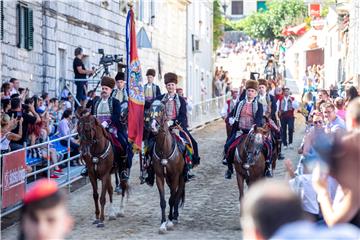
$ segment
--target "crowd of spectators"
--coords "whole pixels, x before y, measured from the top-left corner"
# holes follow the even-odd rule
[[[0,135],[1,141],[1,152],[2,154],[23,148],[25,146],[32,146],[36,144],[38,147],[27,149],[27,158],[49,160],[53,163],[63,160],[64,153],[59,153],[56,148],[51,145],[49,147],[49,154],[47,150],[47,144],[40,145],[48,140],[68,135],[75,132],[75,119],[71,117],[74,105],[73,98],[69,92],[66,97],[62,97],[60,101],[58,98],[50,98],[48,93],[43,93],[41,96],[37,95],[31,95],[29,89],[20,87],[20,81],[15,78],[11,78],[8,82],[4,82],[1,87],[1,131]],[[58,166],[51,170],[51,178],[58,178],[62,172],[61,168]],[[71,148],[72,154],[78,154],[78,145],[73,145],[71,140]],[[67,141],[65,140],[60,142],[63,147],[67,149]],[[32,171],[31,166],[27,166],[27,171]],[[78,163],[72,162],[71,165],[78,165]],[[63,123],[65,118],[67,120],[66,124]]]

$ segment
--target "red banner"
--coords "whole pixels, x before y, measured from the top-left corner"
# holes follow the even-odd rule
[[[2,208],[5,208],[14,205],[22,200],[24,196],[25,192],[26,167],[25,158],[25,150],[22,150],[3,156],[2,161],[3,166],[2,179]]]
[[[141,67],[140,62],[138,56],[136,40],[136,30],[135,26],[134,13],[132,9],[130,9],[127,17],[126,30],[127,59],[128,67],[127,82],[127,86],[129,98],[129,102],[128,125],[128,136],[129,142],[133,143],[133,147],[135,151],[141,150],[143,134],[144,120],[144,104],[145,100],[144,96],[143,81],[141,71]]]

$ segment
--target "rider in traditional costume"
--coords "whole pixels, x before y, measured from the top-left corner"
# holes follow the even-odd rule
[[[228,150],[232,143],[236,140],[237,133],[240,129],[243,134],[248,134],[254,124],[255,124],[259,127],[262,127],[263,107],[261,103],[259,103],[257,97],[256,99],[258,88],[258,82],[254,80],[248,80],[246,83],[246,98],[238,102],[233,111],[234,115],[229,119],[229,123],[233,126],[231,135],[228,139],[224,147],[224,152],[225,156],[223,162],[226,165],[228,165],[228,170],[226,171],[225,178],[230,179],[233,172],[232,156],[228,156]]]
[[[124,144],[123,132],[122,128],[124,127],[120,121],[121,106],[119,100],[111,96],[113,89],[115,85],[115,79],[106,76],[101,79],[101,98],[96,101],[92,107],[91,114],[94,115],[104,128],[111,133],[112,141],[114,146],[121,144],[121,146],[127,146],[127,138]],[[131,158],[127,156],[126,164],[127,166],[127,170],[121,173],[121,178],[127,180],[129,177],[129,173],[131,165],[132,155]],[[83,172],[82,175],[87,175],[87,169],[86,172]]]
[[[116,87],[113,91],[111,95],[113,97],[119,100],[121,108],[126,107],[125,111],[128,111],[127,107],[128,99],[128,94],[126,90],[126,84],[125,75],[122,71],[118,72],[115,78],[116,83]],[[127,122],[120,122],[121,126],[119,130],[119,134],[118,138],[120,142],[123,147],[127,146],[127,152],[128,164],[129,168],[131,168],[133,155],[132,147],[128,140],[127,127]]]
[[[169,72],[164,75],[164,79],[166,87],[168,93],[159,96],[155,99],[162,101],[165,106],[165,113],[169,121],[170,127],[174,126],[179,125],[190,139],[193,149],[192,162],[186,161],[185,174],[185,180],[187,181],[194,176],[190,173],[191,165],[198,165],[200,162],[200,158],[199,156],[197,143],[187,129],[188,124],[187,119],[187,115],[186,102],[184,98],[180,96],[176,93],[176,87],[178,80],[176,74]],[[187,140],[187,139],[183,132],[180,131],[180,135],[183,139]]]
[[[161,95],[161,92],[159,86],[153,83],[156,73],[154,69],[148,69],[146,74],[148,82],[144,86],[145,105],[144,108],[145,110],[149,109],[153,100],[157,97]]]
[[[126,90],[126,86],[125,75],[123,72],[118,72],[115,78],[116,83],[116,87],[113,91],[111,96],[114,97],[120,101],[120,103],[127,102],[128,100],[128,95]]]

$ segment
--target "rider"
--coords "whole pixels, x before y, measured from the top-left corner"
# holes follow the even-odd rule
[[[122,72],[118,72],[115,78],[116,83],[116,87],[113,91],[111,95],[113,97],[114,97],[120,101],[120,103],[123,103],[125,100],[127,103],[128,99],[128,95],[125,86],[126,83],[125,78],[125,74]]]
[[[236,114],[229,118],[229,123],[233,126],[231,134],[226,143],[224,147],[224,154],[225,154],[223,162],[226,165],[228,165],[228,170],[226,171],[225,178],[230,179],[233,172],[233,166],[230,157],[228,159],[226,158],[228,150],[231,145],[236,139],[237,131],[241,130],[242,134],[246,134],[250,132],[251,127],[255,124],[260,127],[262,126],[263,108],[262,104],[258,102],[258,100],[256,97],[258,89],[258,82],[254,80],[248,80],[246,83],[246,98],[238,102],[233,111]]]
[[[157,97],[161,95],[161,92],[159,86],[153,83],[156,75],[156,71],[153,69],[148,69],[146,74],[148,82],[144,85],[145,107],[144,105],[145,110],[149,109],[153,100]]]
[[[123,146],[127,146],[127,141],[124,145],[122,135],[122,129],[123,127],[120,121],[120,116],[121,108],[119,100],[111,96],[112,91],[115,85],[115,80],[110,77],[104,76],[101,80],[101,98],[96,101],[91,110],[91,114],[94,115],[104,128],[108,130],[121,144]],[[121,177],[126,180],[129,178],[129,173],[132,159],[129,155],[129,151],[128,150],[127,163],[127,171],[122,171]],[[87,176],[87,169],[80,174],[83,176]]]
[[[119,71],[115,77],[116,84],[116,88],[112,92],[111,96],[115,98],[120,101],[120,106],[122,107],[128,103],[128,94],[126,90],[126,83],[125,76],[124,72]],[[127,151],[126,149],[127,155],[128,165],[129,169],[131,168],[133,155],[132,147],[128,140],[127,127],[127,123],[125,122],[120,122],[121,126],[118,133],[118,139],[120,142],[121,146],[127,146]]]
[[[200,158],[198,152],[198,148],[197,143],[189,132],[186,127],[188,125],[187,118],[186,102],[183,97],[179,96],[176,92],[176,87],[178,80],[176,74],[169,72],[164,75],[164,81],[167,89],[167,93],[157,97],[156,100],[162,101],[165,107],[166,114],[172,126],[175,126],[175,124],[178,124],[190,138],[194,153],[192,160],[192,164],[195,166],[200,163]],[[187,162],[185,170],[185,179],[186,181],[195,176],[190,173],[190,167]],[[186,139],[185,135],[180,131],[180,136]]]

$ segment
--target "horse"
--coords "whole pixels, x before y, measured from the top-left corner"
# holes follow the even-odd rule
[[[129,187],[126,181],[121,181],[122,192],[123,196],[121,201],[120,210],[116,211],[112,204],[113,188],[111,182],[111,174],[116,170],[121,170],[120,162],[116,162],[114,167],[114,153],[110,136],[97,119],[81,107],[79,107],[76,113],[78,120],[77,130],[79,134],[80,140],[81,157],[84,161],[88,170],[89,177],[93,190],[93,196],[95,207],[95,219],[93,223],[97,225],[99,228],[104,227],[106,195],[108,193],[110,202],[109,215],[109,220],[114,220],[118,216],[123,216],[124,214],[123,198],[128,191]],[[99,207],[98,180],[100,180],[102,185],[100,200],[101,210]]]
[[[160,197],[161,215],[161,225],[159,229],[160,234],[166,233],[167,230],[173,229],[175,223],[177,224],[179,214],[177,209],[182,206],[185,200],[185,183],[183,173],[185,165],[184,157],[177,144],[169,128],[167,118],[165,112],[165,106],[161,101],[157,100],[152,103],[150,110],[150,115],[151,131],[155,136],[155,143],[153,147],[153,151],[151,156],[153,164],[153,168],[156,176],[156,182]],[[168,217],[168,221],[166,221],[165,212],[166,205],[164,183],[165,179],[170,191],[169,203],[170,209]]]
[[[237,181],[239,192],[239,199],[240,201],[244,194],[244,180],[247,184],[249,186],[258,180],[264,177],[266,156],[263,152],[264,143],[266,138],[270,136],[270,131],[266,125],[263,129],[254,125],[247,135],[242,140],[235,148],[234,159],[234,165],[236,173]],[[248,169],[243,168],[244,163],[248,163],[250,165]]]

